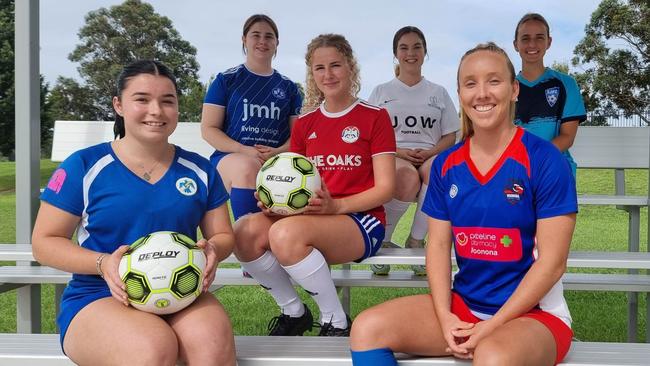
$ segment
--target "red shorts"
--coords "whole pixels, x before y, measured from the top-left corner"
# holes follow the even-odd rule
[[[564,358],[568,352],[570,347],[573,335],[571,328],[567,326],[564,322],[557,317],[547,312],[537,309],[533,309],[529,312],[520,316],[527,317],[535,319],[547,327],[552,334],[556,344],[556,364],[560,363]],[[452,291],[451,308],[451,312],[458,316],[460,320],[471,323],[477,323],[483,320],[472,314],[469,308],[461,297],[456,293]]]

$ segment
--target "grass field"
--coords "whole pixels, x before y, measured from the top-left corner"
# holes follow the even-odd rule
[[[627,332],[626,307],[626,293],[607,292],[565,291],[574,320],[574,330],[577,338],[584,341],[625,341]],[[627,213],[612,206],[582,206],[578,215],[577,226],[571,250],[627,251]],[[230,314],[236,335],[265,335],[268,320],[278,311],[270,296],[260,287],[230,286],[217,291],[217,296]],[[0,166],[0,243],[15,243],[15,215],[14,164],[2,162]],[[395,297],[425,292],[417,289],[367,288],[352,288],[352,313],[353,317],[365,308]],[[578,193],[614,194],[614,172],[609,170],[578,170]],[[15,291],[0,294],[0,332],[16,332]],[[626,172],[626,189],[628,194],[648,195],[648,172],[644,170]],[[54,319],[53,286],[43,286],[43,326],[45,332],[55,333]],[[638,340],[643,341],[646,327],[645,308],[645,296],[640,296],[639,332]],[[647,209],[643,209],[641,219],[641,251],[647,250]],[[42,187],[55,167],[54,163],[43,160],[41,172]],[[392,240],[402,243],[408,234],[406,226],[402,223],[398,227]],[[318,309],[309,296],[300,290],[301,296],[314,312]],[[408,214],[412,215],[413,207]]]

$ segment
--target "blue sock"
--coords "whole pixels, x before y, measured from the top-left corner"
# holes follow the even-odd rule
[[[251,189],[243,188],[231,187],[230,198],[231,207],[235,221],[241,217],[249,213],[259,212],[260,210],[257,206],[257,201],[254,196],[255,189]]]
[[[394,356],[392,351],[388,348],[383,348],[379,349],[375,349],[364,351],[355,351],[351,350],[352,361],[354,366],[397,366],[397,362]]]

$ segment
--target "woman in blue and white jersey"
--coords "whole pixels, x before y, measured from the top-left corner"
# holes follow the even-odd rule
[[[234,243],[226,202],[228,197],[220,178],[207,159],[169,143],[168,139],[178,124],[178,102],[175,78],[166,66],[156,61],[137,61],[125,67],[120,75],[113,103],[116,114],[115,131],[117,139],[77,151],[64,161],[54,173],[41,196],[41,205],[32,236],[34,257],[42,264],[74,273],[62,296],[61,309],[57,322],[60,328],[62,348],[68,357],[80,365],[114,364],[119,365],[174,365],[179,361],[185,364],[212,364],[235,365],[234,337],[228,317],[222,306],[208,290],[214,278],[217,264],[231,253]],[[174,314],[161,316],[137,310],[129,306],[125,286],[118,273],[118,265],[129,244],[150,233],[158,231],[175,231],[197,240],[197,226],[201,229],[203,238],[197,242],[207,257],[202,293],[191,305]]]
[[[295,83],[272,68],[272,59],[276,54],[279,41],[278,29],[274,21],[266,15],[256,14],[247,19],[243,28],[242,49],[246,57],[245,63],[218,74],[216,78],[210,86],[204,101],[201,123],[202,137],[216,149],[210,160],[219,172],[230,195],[231,206],[235,220],[248,213],[259,211],[254,195],[256,174],[265,160],[281,152],[288,151],[291,126],[300,113],[302,98]]]

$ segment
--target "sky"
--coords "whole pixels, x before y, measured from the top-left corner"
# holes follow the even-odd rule
[[[453,98],[456,88],[455,76],[459,60],[464,52],[481,42],[494,41],[508,52],[517,70],[522,62],[512,45],[516,23],[526,12],[538,12],[545,16],[551,27],[552,45],[545,57],[547,67],[554,62],[570,62],[574,48],[584,35],[584,28],[601,0],[523,0],[519,1],[507,0],[473,1],[467,0],[334,0],[323,1],[303,0],[247,0],[243,1],[203,0],[149,0],[156,12],[169,18],[180,35],[197,49],[197,59],[200,65],[199,75],[202,82],[206,84],[212,75],[244,62],[241,46],[242,26],[247,17],[256,13],[268,14],[278,24],[280,45],[272,67],[295,81],[304,83],[306,69],[304,61],[306,46],[312,38],[322,33],[339,33],[344,35],[352,46],[361,69],[362,86],[359,96],[366,99],[374,87],[393,78],[392,38],[396,30],[407,25],[415,25],[426,35],[429,56],[423,66],[423,74],[427,79],[445,87]],[[121,4],[116,0],[40,0],[40,66],[47,82],[53,85],[59,75],[80,79],[76,70],[79,65],[68,60],[68,56],[79,42],[78,32],[85,23],[84,17],[89,11]]]

